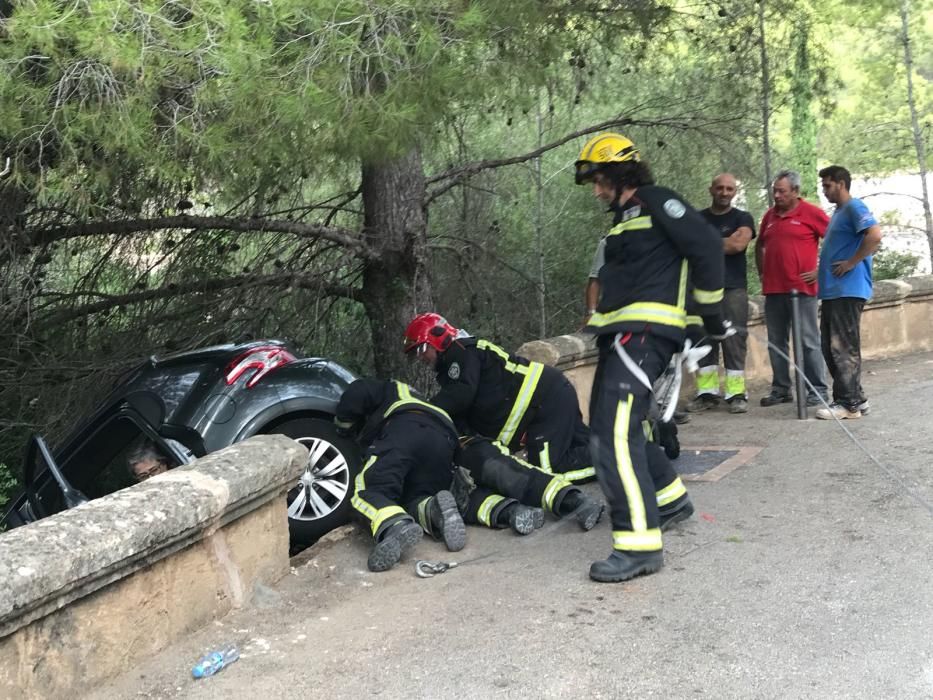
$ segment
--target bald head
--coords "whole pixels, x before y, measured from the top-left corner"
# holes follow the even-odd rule
[[[712,199],[711,210],[715,213],[726,213],[731,209],[733,200],[736,194],[737,188],[737,182],[735,177],[730,173],[726,172],[718,175],[713,179],[709,191]]]

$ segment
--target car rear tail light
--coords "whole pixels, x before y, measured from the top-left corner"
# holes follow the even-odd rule
[[[245,386],[250,389],[265,376],[275,369],[291,362],[296,359],[291,353],[278,346],[260,346],[252,349],[233,360],[227,367],[225,379],[227,385],[232,385],[245,374],[249,376]]]

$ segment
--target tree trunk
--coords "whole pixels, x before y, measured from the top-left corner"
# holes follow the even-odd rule
[[[403,156],[383,163],[364,163],[362,170],[362,196],[364,208],[364,235],[368,245],[377,255],[363,269],[362,299],[371,330],[375,371],[379,377],[411,378],[412,370],[403,353],[403,336],[406,325],[415,314],[433,310],[433,297],[427,273],[427,225],[423,202],[425,198],[425,179],[420,151],[416,149]]]
[[[810,27],[808,19],[801,19],[794,30],[795,65],[792,80],[792,129],[791,133],[794,163],[801,176],[801,195],[814,202],[818,198],[817,191],[816,123],[812,110],[813,93],[811,73],[809,61],[809,43]]]
[[[544,196],[542,177],[542,155],[534,159],[534,174],[536,194],[536,203],[534,219],[535,235],[535,250],[538,261],[538,300],[540,325],[539,326],[539,338],[547,338],[546,293],[545,258],[543,222]],[[537,101],[536,123],[537,127],[537,147],[540,148],[543,144],[544,128],[539,95]]]
[[[772,171],[769,122],[770,122],[770,77],[769,62],[766,41],[765,0],[759,0],[758,5],[759,33],[759,43],[761,66],[761,95],[763,148],[764,186],[769,206],[773,205],[773,199],[771,190],[772,178]]]
[[[11,259],[16,248],[16,242],[23,223],[22,218],[24,213],[33,200],[31,193],[16,185],[0,177],[0,261],[6,262]],[[5,160],[0,157],[0,169],[2,171]]]
[[[909,30],[909,0],[903,0],[900,8],[901,22],[901,39],[904,50],[904,56],[907,79],[907,96],[911,119],[912,135],[917,157],[920,174],[922,190],[922,198],[926,233],[930,255],[931,266],[933,266],[933,216],[931,210],[929,191],[927,184],[927,172],[925,148],[922,131],[919,124],[912,80],[913,64]]]

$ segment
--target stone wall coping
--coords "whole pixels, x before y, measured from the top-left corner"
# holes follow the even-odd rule
[[[588,334],[578,333],[531,341],[522,344],[517,351],[518,355],[564,370],[583,365],[592,363],[597,355],[594,338]],[[866,305],[866,309],[903,303],[914,298],[919,300],[933,294],[933,275],[911,277],[904,280],[884,280],[875,282],[873,286],[873,296]],[[764,323],[764,296],[752,294],[749,298],[749,325]]]
[[[914,296],[926,294],[933,294],[933,274],[929,275],[915,276],[904,279],[903,282],[907,283],[911,288],[911,296]]]
[[[0,534],[0,639],[23,626],[210,535],[219,528],[274,499],[279,498],[295,483],[307,461],[307,448],[283,435],[256,436],[133,486],[28,525]]]
[[[873,284],[872,297],[866,306],[868,307],[893,302],[901,302],[911,295],[912,289],[912,285],[905,281],[899,280],[882,280]]]

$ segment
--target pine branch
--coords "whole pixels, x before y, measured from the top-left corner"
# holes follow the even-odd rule
[[[154,300],[178,297],[190,294],[212,293],[229,289],[264,286],[281,287],[291,287],[314,290],[328,296],[340,297],[357,301],[361,301],[360,290],[347,285],[322,281],[315,275],[306,275],[291,273],[267,275],[242,275],[233,277],[202,280],[185,284],[172,283],[162,287],[119,295],[92,294],[100,300],[53,313],[42,320],[42,326],[51,327],[72,321],[79,318],[107,311],[116,307],[132,305]],[[85,293],[76,293],[73,297],[89,296]]]
[[[488,250],[483,244],[466,238],[447,234],[448,235],[437,236],[435,240],[429,242],[428,247],[433,250],[442,250],[450,252],[459,257],[464,256],[464,249],[453,245],[436,242],[439,239],[445,238],[458,241],[467,246],[475,248],[501,266],[511,271],[530,284],[536,291],[540,289],[540,281],[533,278],[501,257]]]
[[[557,140],[542,146],[524,154],[502,159],[478,161],[454,168],[426,179],[427,185],[448,181],[428,193],[426,200],[427,205],[463,181],[482,171],[522,163],[537,157],[566,143],[585,135],[611,128],[633,123],[632,119],[625,117],[620,117],[594,125],[566,135]]]
[[[425,202],[428,205],[459,184],[482,171],[526,162],[582,136],[612,128],[628,125],[644,127],[664,127],[682,130],[700,130],[709,125],[730,122],[732,118],[720,118],[699,122],[689,115],[682,116],[670,116],[658,119],[637,119],[630,117],[618,117],[566,135],[554,141],[526,153],[502,159],[478,161],[453,168],[427,179],[426,184],[444,183],[428,193]]]
[[[145,219],[107,220],[45,228],[28,229],[23,232],[23,237],[30,247],[41,247],[57,241],[101,235],[131,236],[138,233],[171,229],[216,230],[252,232],[289,233],[301,238],[326,240],[336,243],[361,258],[370,259],[376,256],[357,232],[347,229],[280,219],[177,215]]]

